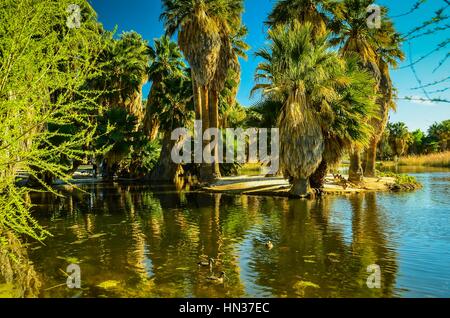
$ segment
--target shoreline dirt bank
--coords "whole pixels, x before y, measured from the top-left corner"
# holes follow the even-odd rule
[[[203,191],[213,193],[243,194],[248,195],[275,196],[284,197],[290,197],[289,191],[290,187],[288,180],[281,177],[247,176],[239,176],[237,177],[225,177],[218,180],[207,186],[202,188]],[[357,185],[349,182],[344,182],[340,180],[336,180],[331,174],[326,179],[325,185],[323,189],[313,189],[314,193],[321,195],[344,195],[368,192],[389,192],[412,191],[420,188],[420,185],[411,183],[403,184],[398,184],[396,177],[386,177],[364,178],[363,182]]]

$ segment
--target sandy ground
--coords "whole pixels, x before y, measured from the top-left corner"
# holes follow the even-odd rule
[[[256,195],[282,196],[289,196],[289,181],[281,177],[247,176],[239,176],[237,177],[224,177],[207,187],[202,189],[208,192],[241,194]],[[326,177],[326,183],[323,192],[326,194],[348,194],[372,191],[390,191],[391,186],[395,184],[395,178],[390,177],[374,178],[365,178],[363,183],[357,185],[349,183],[346,185],[339,181],[334,179],[332,175]]]

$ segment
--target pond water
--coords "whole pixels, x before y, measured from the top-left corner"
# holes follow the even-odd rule
[[[30,257],[42,279],[41,297],[450,297],[450,170],[437,170],[430,172],[417,170],[413,173],[424,186],[422,190],[409,193],[374,193],[337,197],[326,197],[317,201],[293,200],[278,198],[179,192],[139,185],[100,184],[82,185],[84,191],[59,199],[43,194],[34,196],[34,216],[54,235],[42,244],[34,243],[29,246]],[[79,264],[81,271],[81,289],[70,289],[64,286],[66,279],[64,272],[70,263]],[[216,259],[212,273],[226,272],[224,284],[211,284],[207,279],[211,274],[207,267],[199,268],[198,262],[209,257]],[[381,288],[368,289],[366,282],[369,275],[367,267],[373,264],[379,265],[381,270]],[[270,240],[274,246],[270,251],[264,244]]]

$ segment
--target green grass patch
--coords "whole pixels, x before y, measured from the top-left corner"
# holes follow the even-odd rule
[[[399,174],[391,172],[378,172],[378,176],[381,177],[388,177],[395,178],[396,182],[396,184],[401,185],[410,185],[421,186],[421,184],[417,181],[416,177],[405,174]]]

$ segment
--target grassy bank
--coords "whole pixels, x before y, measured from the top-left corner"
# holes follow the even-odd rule
[[[414,176],[410,176],[405,174],[398,174],[391,172],[380,172],[378,177],[384,178],[388,177],[395,178],[395,183],[389,186],[391,191],[405,191],[418,189],[422,187],[422,186],[417,180]]]
[[[416,156],[409,156],[400,158],[399,165],[408,166],[418,166],[441,167],[450,167],[450,151],[445,152],[426,155]]]

